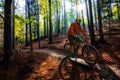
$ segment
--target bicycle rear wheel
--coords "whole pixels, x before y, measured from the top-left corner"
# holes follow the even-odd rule
[[[85,45],[82,49],[82,56],[85,61],[90,65],[95,65],[98,61],[99,58],[97,49],[93,46],[91,45]]]
[[[71,56],[70,48],[70,44],[68,43],[67,42],[64,46],[64,52],[65,56]]]
[[[72,62],[70,58],[68,57],[64,57],[66,58],[63,58],[61,62],[59,67],[59,71],[60,75],[63,80],[69,80],[71,75],[72,66]]]

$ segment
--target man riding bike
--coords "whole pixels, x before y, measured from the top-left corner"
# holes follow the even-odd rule
[[[76,22],[73,22],[70,26],[70,28],[69,28],[67,33],[68,39],[70,43],[70,48],[72,55],[74,52],[74,44],[76,46],[77,45],[77,41],[75,40],[79,37],[77,37],[78,32],[80,32],[85,36],[87,36],[87,32],[84,30],[80,24],[81,20],[80,18],[76,18]],[[87,43],[88,43],[88,42],[87,41]]]

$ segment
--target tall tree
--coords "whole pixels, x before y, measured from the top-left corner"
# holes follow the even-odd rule
[[[67,23],[66,18],[66,8],[65,3],[66,5],[65,0],[64,1],[64,34],[66,35],[67,26],[66,26],[67,24],[66,21]]]
[[[37,24],[36,22],[37,26],[37,32],[38,44],[38,48],[40,48],[40,36],[39,23],[39,7],[38,0],[37,1],[37,7],[36,5],[37,9],[36,11],[37,15],[36,17],[37,19]]]
[[[97,10],[96,6],[96,2],[97,1],[93,0],[93,4],[94,10],[94,15],[95,19],[94,17],[96,26],[97,28],[97,15],[96,11],[97,13],[96,9]]]
[[[106,41],[104,39],[102,27],[101,14],[101,9],[99,0],[97,0],[97,5],[98,13],[98,17],[99,29],[100,41],[103,41],[101,42]]]
[[[71,20],[70,22],[74,21],[72,20],[75,19],[73,6],[73,0],[70,0],[71,6],[70,11],[70,15],[69,16]]]
[[[86,30],[85,25],[84,19],[83,10],[81,10],[82,17],[82,21],[83,23],[82,24],[84,29]]]
[[[49,35],[49,8],[48,10],[49,6],[47,4],[45,10],[46,8],[46,30],[47,32],[46,33],[48,37]]]
[[[46,15],[44,15],[44,19],[43,17],[44,23],[44,36],[46,36]],[[46,9],[44,9],[44,14],[47,14],[46,13]]]
[[[87,0],[85,0],[86,7],[87,17],[88,26],[89,30],[89,34],[91,35],[90,23],[89,16],[88,5]]]
[[[80,16],[78,14],[78,0],[75,0],[76,10],[76,17]]]
[[[120,16],[119,11],[119,4],[118,3],[116,4],[117,8],[117,14],[119,20],[119,14]]]
[[[53,43],[52,42],[52,21],[51,17],[52,19],[51,12],[51,0],[48,0],[49,4],[49,28],[50,26],[49,31],[49,44]]]
[[[60,14],[59,14],[60,2],[58,0],[54,0],[56,1],[56,7],[57,19],[57,35],[59,35],[60,31]]]
[[[30,36],[30,51],[33,51],[33,45],[32,36],[32,32],[31,21],[30,22],[31,18],[30,9],[30,5],[31,1],[29,0],[27,1],[28,9],[28,14],[29,24]]]
[[[47,9],[46,8],[47,12],[47,21],[46,20],[47,24],[47,36],[49,36],[49,14],[48,13],[49,13]]]
[[[26,23],[26,27],[25,32],[26,30],[25,37],[25,42],[26,40],[25,44],[28,45],[28,23]],[[28,4],[27,6],[27,0],[26,0],[25,5],[25,16],[27,20],[28,18],[28,6],[27,8]]]
[[[4,13],[5,13],[4,18],[5,16],[4,23],[4,59],[3,60],[5,63],[6,69],[8,67],[8,63],[10,60],[10,58],[12,54],[12,47],[11,34],[11,8],[12,0],[5,0]]]
[[[90,31],[91,35],[90,33],[91,39],[91,44],[95,45],[95,38],[93,25],[93,20],[92,9],[92,5],[91,0],[88,1],[89,5],[89,7],[90,19],[89,17],[90,21],[90,29],[91,33]]]
[[[112,8],[112,0],[109,0],[108,4],[111,5],[109,7],[110,11],[109,9],[110,12],[110,16],[113,21],[113,17]]]
[[[84,29],[86,30],[85,26],[84,17],[83,9],[82,8],[80,12],[81,12],[82,21],[83,23],[82,24]],[[81,1],[83,0],[80,0],[81,6],[84,2]]]
[[[44,36],[47,36],[47,32],[46,23],[46,15],[47,11],[46,13],[47,4],[46,0],[42,1],[43,3],[43,9],[42,9],[44,14],[43,15],[44,27]]]
[[[14,30],[15,32],[14,28],[15,24],[14,26],[15,22],[15,18],[13,18],[11,19],[11,23],[12,31],[11,29],[12,41],[12,46],[13,50],[15,46],[14,47],[15,41],[14,43],[15,38],[14,40],[15,35],[14,37]],[[14,17],[15,13],[15,2],[16,1],[12,0],[12,8],[11,13]]]

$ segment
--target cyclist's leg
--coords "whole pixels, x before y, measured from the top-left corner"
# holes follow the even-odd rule
[[[68,36],[68,39],[70,43],[70,51],[73,55],[74,51],[74,36]]]
[[[77,53],[79,46],[79,41],[77,40],[75,40],[75,53]]]
[[[81,49],[80,44],[80,40],[75,40],[75,53],[77,53],[77,55],[81,55]]]

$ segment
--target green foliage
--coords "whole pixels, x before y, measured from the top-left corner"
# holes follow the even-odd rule
[[[109,1],[111,0],[101,0],[101,4],[100,2],[101,6],[102,14],[102,18],[104,21],[108,21],[112,16],[114,20],[115,19],[119,19],[118,18],[117,12],[118,14],[117,10],[118,12],[117,7],[117,6],[118,3],[119,5],[119,3],[115,1],[111,2]],[[116,4],[113,3],[117,3],[117,4]],[[112,5],[113,5],[113,6],[112,7]]]
[[[19,15],[12,15],[11,17],[13,18],[15,18],[15,36],[19,37],[21,39],[24,40],[25,37],[25,24],[29,24],[29,21],[33,25],[33,24],[36,24],[37,22],[34,18],[35,18],[35,16],[31,16],[31,20],[30,21],[28,19],[25,19],[23,16],[19,16]],[[32,31],[33,33],[34,31]],[[34,30],[34,29],[31,29]],[[34,19],[34,20],[33,20]],[[29,37],[29,36],[28,36]]]
[[[117,5],[114,5],[112,10],[114,17],[114,19],[117,19],[118,18],[117,11]]]
[[[23,23],[23,22],[16,19],[15,20],[15,38],[16,36],[20,38],[20,39],[24,39],[25,35],[25,23]]]
[[[0,8],[3,9],[4,7],[5,0],[4,2],[4,0],[0,0]]]
[[[3,8],[4,6],[4,4],[0,3],[0,7]]]
[[[17,20],[18,20],[24,23],[29,23],[29,21],[22,16],[16,15],[12,15],[11,17],[16,19]]]
[[[22,16],[16,15],[12,15],[11,17],[16,19],[20,21],[20,22],[27,23],[28,25],[29,22],[30,21]],[[35,18],[35,16],[32,16],[30,22],[31,23],[37,23],[37,21],[32,19],[33,18]]]

